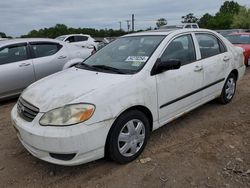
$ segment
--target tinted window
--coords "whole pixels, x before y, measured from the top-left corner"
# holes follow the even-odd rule
[[[73,36],[68,37],[65,41],[67,41],[71,43],[72,42],[76,42],[75,39],[75,37]]]
[[[198,28],[198,26],[196,25],[192,25],[192,28]]]
[[[75,36],[75,41],[78,42],[83,41],[87,41],[88,39],[88,37],[84,36]]]
[[[15,62],[22,61],[28,59],[27,53],[26,46],[12,46],[8,47],[2,48],[0,50],[0,64],[5,64]]]
[[[58,52],[62,46],[58,44],[54,43],[42,43],[38,44],[33,44],[31,45],[33,52],[34,57],[37,58],[41,57],[50,56]]]
[[[196,55],[194,46],[193,41],[191,35],[184,35],[173,40],[168,46],[162,55],[161,59],[164,61],[171,60],[180,60],[182,65],[184,65],[195,61],[196,59]]]
[[[214,36],[209,34],[196,34],[196,37],[198,41],[200,49],[201,54],[201,58],[207,58],[221,53],[221,51],[220,47],[222,47],[222,44],[219,44],[219,40]],[[224,49],[225,51],[225,48]]]
[[[191,25],[186,25],[185,28],[191,28]]]

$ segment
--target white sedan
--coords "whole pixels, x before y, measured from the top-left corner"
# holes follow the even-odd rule
[[[78,66],[53,75],[34,83],[23,92],[11,113],[13,123],[20,141],[29,152],[42,160],[61,165],[76,165],[99,159],[106,156],[119,163],[127,163],[137,158],[143,150],[152,131],[164,125],[180,116],[209,101],[218,98],[221,103],[226,104],[232,100],[236,90],[236,84],[242,77],[245,71],[243,49],[235,47],[228,41],[220,35],[213,31],[201,29],[179,29],[181,30],[143,32],[124,36],[109,44]]]

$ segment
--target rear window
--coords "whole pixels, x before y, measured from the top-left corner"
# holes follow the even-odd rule
[[[31,44],[32,49],[34,58],[37,58],[49,56],[56,54],[61,48],[62,46],[60,44],[54,43],[38,43],[36,44]]]
[[[225,46],[214,36],[210,34],[196,34],[196,37],[198,41],[200,49],[201,57],[202,59],[217,55],[221,53],[224,53],[226,50]]]
[[[75,42],[86,41],[88,40],[88,37],[84,36],[75,36]]]

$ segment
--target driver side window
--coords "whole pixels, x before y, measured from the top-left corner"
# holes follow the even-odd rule
[[[189,33],[188,35],[184,35],[176,38],[172,41],[170,43],[167,47],[165,51],[163,53],[161,57],[162,61],[177,60],[179,60],[180,61],[182,66],[193,62],[196,61],[196,54],[194,44],[192,38],[192,37]]]

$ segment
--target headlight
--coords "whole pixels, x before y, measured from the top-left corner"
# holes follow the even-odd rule
[[[91,104],[70,104],[72,105],[67,105],[60,108],[54,109],[44,114],[40,120],[40,124],[44,126],[67,126],[77,124],[83,122],[87,120],[93,115],[95,108],[95,106]]]

